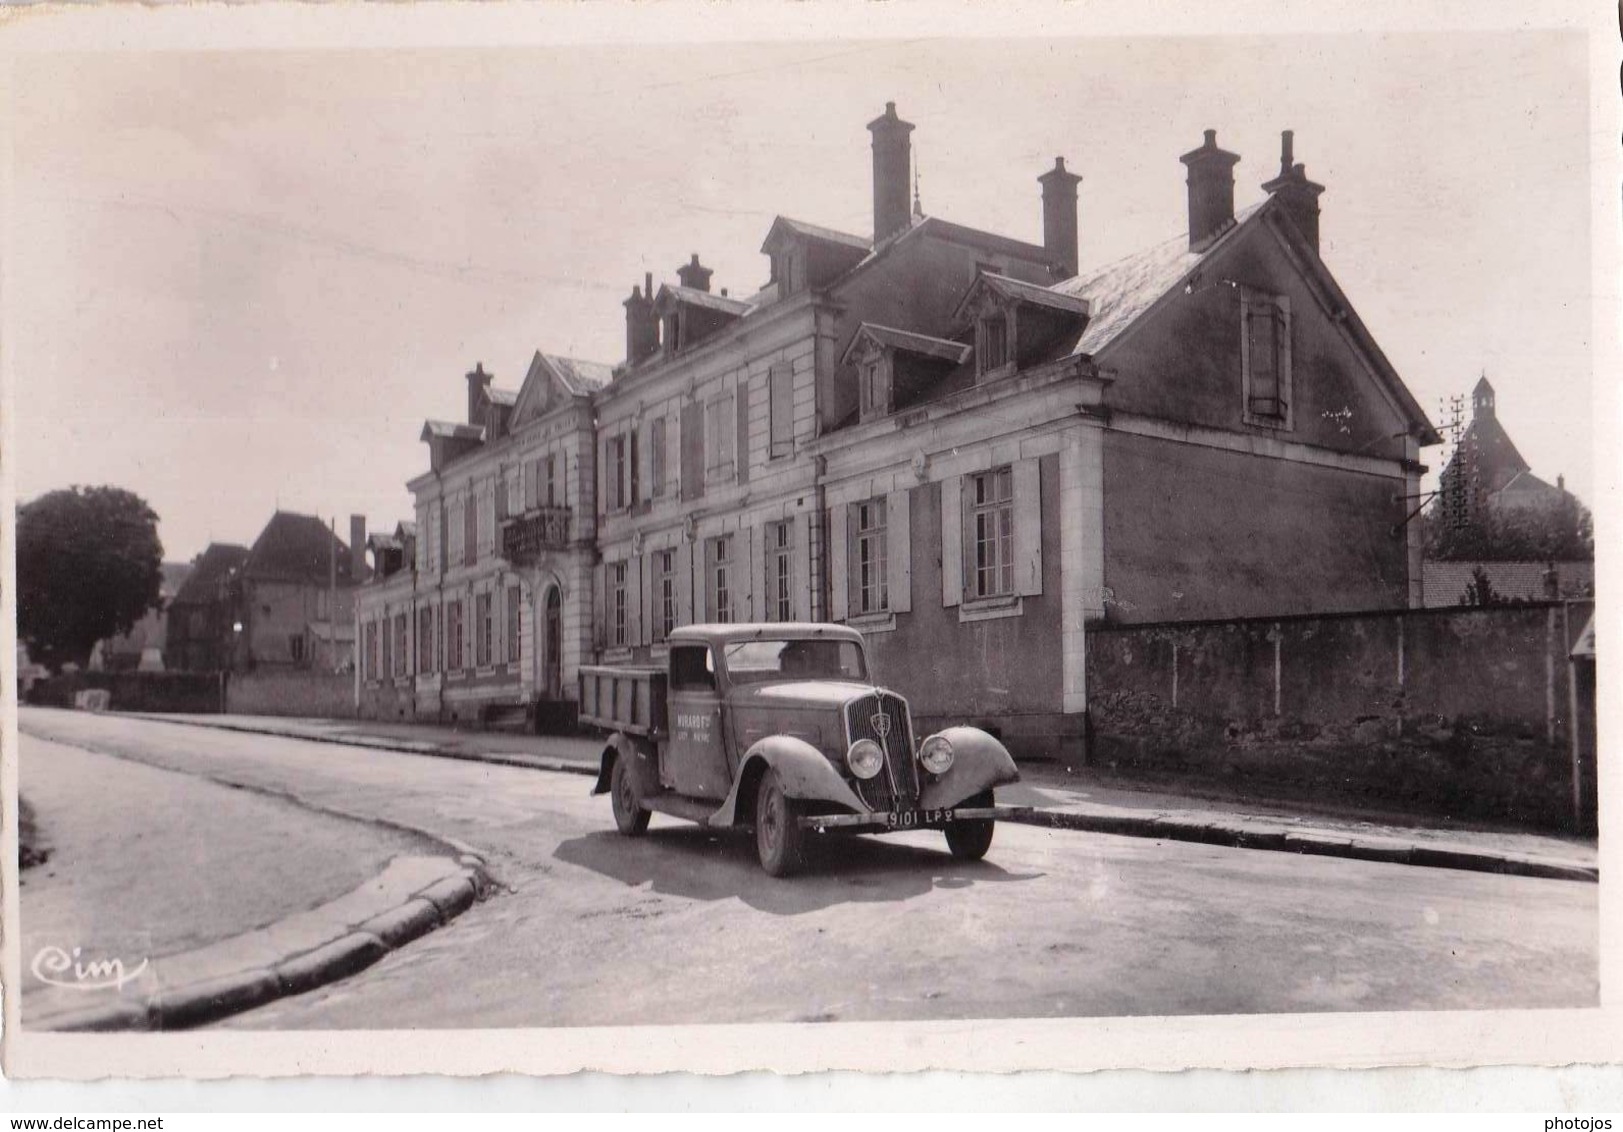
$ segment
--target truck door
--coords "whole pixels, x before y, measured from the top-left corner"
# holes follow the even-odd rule
[[[730,788],[730,773],[725,751],[715,660],[708,645],[672,645],[670,652],[670,676],[668,684],[668,723],[671,737],[661,764],[661,781],[668,789],[689,797],[724,800]]]

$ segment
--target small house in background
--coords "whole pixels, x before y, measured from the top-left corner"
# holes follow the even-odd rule
[[[232,654],[235,616],[235,586],[238,574],[249,555],[248,547],[225,543],[212,543],[190,563],[190,570],[169,605],[163,651],[164,668],[172,671],[211,672],[229,669]]]
[[[1486,579],[1495,603],[1585,599],[1595,596],[1595,567],[1592,561],[1531,562],[1427,561],[1423,565],[1424,605],[1428,607],[1446,607],[1481,603],[1474,599],[1473,585],[1478,569]]]
[[[159,604],[148,611],[128,632],[97,642],[88,663],[90,670],[121,671],[162,671],[166,668],[165,654],[169,608],[192,569],[192,564],[166,562],[161,565]]]
[[[365,562],[366,524],[364,516],[352,516],[348,546],[318,517],[277,510],[250,549],[236,580],[236,615],[233,625],[241,624],[233,645],[233,668],[280,666],[336,671],[353,665],[355,586],[371,574]]]

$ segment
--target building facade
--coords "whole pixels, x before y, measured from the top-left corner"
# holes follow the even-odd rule
[[[1318,187],[1293,160],[1287,132],[1280,172],[1261,203],[1235,214],[1231,155],[1212,134],[1187,155],[1188,233],[1098,271],[1079,275],[1078,177],[1059,160],[1040,177],[1044,242],[1036,245],[922,216],[910,195],[910,125],[890,106],[872,123],[874,231],[855,236],[779,216],[762,244],[770,279],[744,298],[715,290],[697,254],[656,290],[650,277],[625,300],[626,360],[590,399],[597,421],[576,436],[597,476],[572,505],[590,508],[596,523],[569,548],[586,596],[558,692],[574,696],[571,659],[657,663],[672,627],[695,622],[833,620],[864,630],[882,680],[906,694],[925,728],[947,719],[975,721],[1001,734],[1021,757],[1068,755],[1086,734],[1085,632],[1097,620],[1145,622],[1419,605],[1419,530],[1403,522],[1420,477],[1419,448],[1438,438],[1318,257]],[[469,425],[443,426],[460,482],[504,475],[512,443],[489,419],[477,425],[471,393]],[[442,491],[439,470],[413,481],[422,529],[424,498]],[[382,610],[383,587],[363,597],[363,619]]]

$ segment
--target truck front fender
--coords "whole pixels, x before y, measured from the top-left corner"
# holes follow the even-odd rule
[[[787,797],[795,800],[833,803],[859,813],[869,812],[868,807],[858,798],[824,754],[803,740],[789,736],[767,736],[750,747],[741,763],[739,773],[727,798],[708,824],[715,827],[751,824],[756,793],[762,775],[769,769],[777,772]]]
[[[921,795],[921,807],[927,810],[953,807],[974,796],[995,786],[1016,782],[1020,776],[1012,758],[999,740],[979,728],[959,726],[947,728],[938,733],[952,743],[954,754],[953,763],[944,774],[925,783]]]
[[[600,770],[591,793],[595,795],[610,792],[613,770],[616,760],[625,759],[640,797],[647,797],[661,793],[663,788],[659,782],[657,752],[651,744],[617,731],[609,737],[600,758]]]

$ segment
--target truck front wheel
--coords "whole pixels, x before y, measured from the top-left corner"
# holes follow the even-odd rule
[[[619,833],[627,836],[640,836],[646,831],[650,818],[650,813],[640,805],[635,783],[626,762],[626,756],[622,755],[615,759],[611,774],[611,805]]]
[[[797,802],[787,797],[776,771],[768,770],[760,781],[755,814],[755,833],[759,860],[765,871],[776,878],[791,875],[803,866],[805,853],[805,832],[799,824],[801,808]]]

